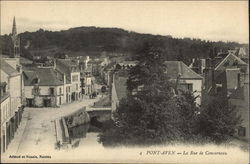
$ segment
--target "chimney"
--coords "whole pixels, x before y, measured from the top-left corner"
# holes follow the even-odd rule
[[[67,75],[63,74],[63,81],[65,85],[66,83],[66,76]]]
[[[53,68],[55,71],[56,67],[56,59],[54,59],[53,62]]]
[[[209,58],[205,60],[205,67],[204,71],[205,81],[205,88],[207,91],[210,87],[214,88],[216,84],[215,81],[214,72],[214,68],[213,64],[214,62],[213,60],[215,59],[211,59]]]
[[[205,59],[201,59],[201,73],[203,74],[204,73],[204,69],[207,67],[206,64],[206,60]]]

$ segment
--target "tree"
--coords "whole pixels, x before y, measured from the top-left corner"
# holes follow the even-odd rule
[[[175,97],[174,101],[176,105],[176,109],[178,112],[178,122],[176,122],[176,126],[181,132],[181,134],[182,140],[186,142],[191,141],[195,141],[198,134],[199,133],[198,128],[198,117],[200,113],[200,109],[195,102],[197,97],[194,96],[192,92],[186,91],[181,91],[181,95],[180,93],[179,96]]]
[[[179,49],[177,56],[177,61],[184,61],[184,58],[182,49]]]
[[[116,142],[120,144],[160,144],[173,141],[180,140],[184,138],[188,138],[193,132],[189,126],[195,126],[189,123],[195,115],[194,108],[195,105],[194,100],[187,96],[174,97],[172,90],[173,85],[169,80],[166,73],[166,67],[164,64],[163,55],[161,49],[157,47],[156,48],[146,44],[144,49],[142,49],[138,65],[132,68],[129,73],[129,77],[127,82],[128,96],[120,102],[117,110],[114,115],[116,126],[104,131],[104,133],[100,136],[100,140],[104,145]],[[106,138],[112,136],[112,141]]]
[[[199,117],[199,124],[198,122],[199,127],[199,131],[202,135],[204,138],[208,138],[212,141],[216,143],[220,143],[228,140],[234,134],[234,130],[241,122],[241,117],[237,114],[237,110],[235,108],[231,107],[228,105],[228,101],[226,98],[220,97],[219,96],[214,99],[204,108]]]

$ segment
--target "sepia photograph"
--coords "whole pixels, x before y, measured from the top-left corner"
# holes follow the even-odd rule
[[[249,1],[109,1],[14,1],[2,0],[0,4],[0,75],[1,111],[0,115],[1,125],[1,163],[186,163],[211,163],[249,164],[249,25]]]

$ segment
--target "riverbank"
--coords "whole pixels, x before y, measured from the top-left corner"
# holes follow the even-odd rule
[[[94,102],[99,101],[100,97],[95,98],[97,99],[86,99],[79,101],[74,102],[70,104],[63,105],[59,108],[25,108],[23,115],[24,117],[18,129],[18,133],[15,136],[13,140],[10,144],[6,152],[2,155],[2,159],[8,159],[9,155],[18,154],[29,154],[32,152],[37,152],[38,150],[43,154],[49,152],[55,151],[56,136],[54,122],[56,119],[70,114],[76,111],[85,106],[91,106]]]
[[[164,161],[171,163],[176,163],[176,159],[178,158],[178,163],[193,163],[197,162],[202,163],[207,163],[207,161],[211,161],[215,162],[222,161],[225,163],[246,163],[249,157],[249,152],[244,152],[237,146],[229,146],[203,145],[199,146],[190,144],[185,145],[181,144],[171,145],[163,145],[159,147],[154,146],[137,148],[139,147],[129,147],[123,146],[115,148],[105,148],[97,142],[98,134],[93,132],[88,132],[84,138],[75,149],[67,149],[59,151],[55,149],[56,135],[55,131],[54,120],[70,114],[78,110],[80,106],[89,106],[99,99],[91,99],[85,101],[68,104],[59,108],[25,108],[22,122],[15,137],[6,153],[2,155],[2,162],[10,161],[15,162],[39,162],[43,163],[48,162],[87,162],[85,163],[102,162],[111,163],[129,161],[134,160],[131,162],[150,163],[160,163]],[[12,155],[20,155],[37,156],[38,158],[26,158],[22,159],[14,158],[8,158]],[[203,155],[191,155],[177,154],[177,152],[184,152],[182,151],[191,152],[203,152]],[[211,152],[226,152],[226,155],[211,154]],[[152,151],[159,151],[163,154],[158,155],[152,155]],[[175,155],[164,154],[167,151],[175,151]],[[51,158],[40,158],[40,154],[45,157],[47,156]]]

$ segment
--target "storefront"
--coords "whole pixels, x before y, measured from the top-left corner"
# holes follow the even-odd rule
[[[2,130],[1,139],[1,153],[5,152],[6,150],[6,129],[7,128],[3,127],[5,129],[0,129]]]
[[[14,116],[7,122],[6,122],[4,129],[0,129],[2,130],[1,139],[1,152],[5,152],[7,150],[8,146],[11,142],[14,137],[15,133],[18,128],[21,121],[23,112],[24,110],[24,106],[22,106],[18,108],[18,111],[16,111]]]

